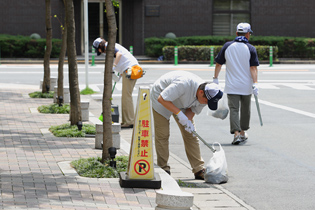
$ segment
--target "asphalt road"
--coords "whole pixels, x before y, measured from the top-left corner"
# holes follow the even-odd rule
[[[222,186],[236,195],[250,205],[259,210],[268,209],[314,209],[315,203],[314,199],[315,185],[315,140],[313,130],[315,126],[315,65],[275,65],[271,67],[262,64],[259,68],[259,84],[260,90],[259,95],[260,105],[264,126],[260,125],[254,100],[251,108],[252,116],[248,142],[244,145],[237,146],[231,145],[233,137],[229,132],[229,119],[222,120],[208,116],[206,107],[201,114],[194,117],[198,134],[208,142],[220,142],[225,151],[229,170],[229,181]],[[190,71],[211,82],[214,68],[207,65],[142,65],[146,72],[146,76],[138,80],[134,93],[134,100],[136,104],[138,86],[146,85],[150,86],[158,77],[171,70],[181,70]],[[39,85],[39,81],[43,78],[43,67],[39,65],[0,65],[0,83]],[[185,153],[181,136],[172,118],[171,126],[170,151],[188,162]],[[89,86],[94,89],[102,91],[104,65],[89,67]],[[85,74],[84,65],[79,65],[79,77],[81,89],[85,87]],[[114,104],[120,104],[121,81],[119,82],[114,92]],[[212,155],[211,151],[201,143],[201,149],[204,160],[208,162]],[[224,86],[225,69],[223,68],[219,78],[220,84]],[[57,76],[57,66],[51,66],[52,76]],[[65,85],[68,85],[67,72],[67,66],[65,66]]]

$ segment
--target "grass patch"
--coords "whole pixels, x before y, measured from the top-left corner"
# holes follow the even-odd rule
[[[100,157],[94,158],[96,157],[84,159],[83,158],[71,162],[71,166],[76,169],[77,172],[80,176],[94,178],[117,178],[119,177],[119,173],[127,170],[128,161],[129,157],[127,156],[118,156],[115,158],[116,162],[116,169],[113,168],[109,166],[109,164],[110,160],[105,161],[105,162],[104,166],[101,162],[100,163],[101,159]]]
[[[96,131],[95,130],[95,126],[93,125],[87,124],[83,124],[82,129],[83,130],[79,131],[77,125],[63,124],[61,125],[56,126],[52,126],[48,129],[57,137],[85,137],[86,134],[91,134],[95,135]]]
[[[68,104],[64,104],[61,106],[60,106],[57,104],[52,104],[48,105],[43,105],[38,107],[38,111],[41,113],[59,114],[69,114],[70,112],[70,106]]]
[[[43,93],[39,91],[35,91],[37,92],[29,93],[29,96],[32,98],[53,98],[54,94],[54,91],[49,91],[49,93]]]
[[[80,94],[85,95],[90,95],[96,93],[98,93],[92,89],[87,87],[88,88],[83,89],[80,93]]]
[[[178,185],[181,187],[195,188],[199,187],[195,184],[193,183],[188,183],[184,182],[179,179],[180,180],[177,180]]]

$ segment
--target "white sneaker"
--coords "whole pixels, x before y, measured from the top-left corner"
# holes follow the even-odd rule
[[[235,137],[234,138],[232,142],[233,145],[237,145],[241,142],[240,135],[239,135]]]
[[[244,135],[240,135],[240,139],[242,143],[243,142],[247,140],[248,139],[248,135],[245,131],[245,135],[243,136]]]

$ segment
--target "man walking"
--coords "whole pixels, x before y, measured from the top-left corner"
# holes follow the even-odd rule
[[[113,75],[112,75],[114,82],[118,82],[122,76],[122,119],[121,128],[133,128],[134,118],[134,108],[132,96],[132,93],[137,80],[132,78],[127,78],[127,70],[131,70],[131,71],[135,70],[137,72],[143,72],[137,60],[129,51],[119,44],[115,42],[115,55],[114,53],[115,58],[113,66]],[[93,46],[96,50],[98,56],[102,53],[106,53],[107,41],[101,38],[97,38],[93,43]],[[118,72],[119,74],[117,77],[114,71]]]
[[[225,43],[223,47],[215,59],[216,63],[213,81],[218,84],[218,78],[222,65],[226,63],[225,87],[224,91],[227,95],[230,112],[230,131],[234,136],[232,143],[233,145],[237,145],[242,142],[246,141],[248,139],[248,135],[245,131],[249,130],[250,118],[251,96],[252,93],[258,96],[257,75],[257,67],[259,64],[257,53],[255,48],[249,42],[250,37],[253,32],[249,23],[238,23],[236,33],[237,37],[232,41]]]
[[[174,117],[180,129],[184,142],[186,154],[192,168],[192,172],[194,173],[195,179],[204,179],[204,162],[201,156],[198,138],[191,133],[195,130],[193,119],[194,115],[200,113],[205,105],[208,104],[208,107],[212,110],[216,110],[218,102],[224,93],[219,88],[217,84],[213,83],[209,84],[196,75],[188,72],[180,71],[174,71],[165,74],[154,83],[151,92],[151,97],[153,112],[155,131],[155,144],[157,156],[157,164],[168,173],[170,174],[170,166],[168,165],[169,151],[170,121],[171,114]]]

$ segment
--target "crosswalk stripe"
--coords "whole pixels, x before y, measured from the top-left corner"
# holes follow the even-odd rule
[[[288,84],[285,83],[281,85],[283,85],[294,89],[303,90],[313,90],[315,89],[308,86],[301,84],[291,84],[293,83]]]

